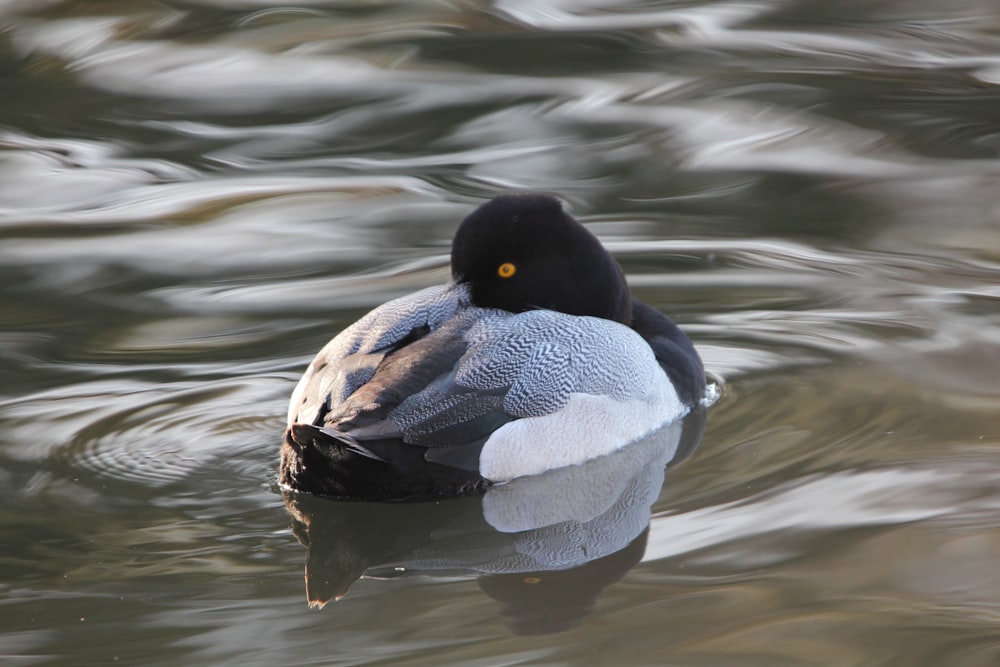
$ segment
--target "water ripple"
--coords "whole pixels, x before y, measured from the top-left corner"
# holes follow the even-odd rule
[[[575,2],[564,0],[546,0],[539,2],[520,0],[502,0],[495,5],[499,11],[516,21],[536,28],[550,30],[591,30],[640,29],[644,30],[665,29],[703,34],[711,34],[757,17],[770,9],[769,3],[757,2],[724,2],[708,3],[700,7],[681,7],[656,11],[630,11],[629,4],[614,0],[589,0],[585,2]]]
[[[212,177],[166,161],[125,157],[123,147],[96,141],[44,139],[4,132],[0,137],[0,144],[9,150],[0,169],[4,207],[0,209],[4,226],[28,227],[42,223],[48,225],[110,225],[168,218],[187,218],[197,220],[217,210],[288,195],[327,194],[332,197],[359,198],[395,193],[432,194],[436,189],[415,178],[374,176],[280,177],[266,176]]]
[[[0,1],[0,237],[0,354],[6,383],[0,401],[0,526],[10,538],[2,644],[54,663],[197,664],[328,661],[358,663],[577,662],[585,654],[604,664],[751,662],[869,664],[880,657],[903,664],[996,663],[996,551],[1000,330],[1000,143],[995,112],[1000,70],[995,1],[979,0],[826,3],[816,0],[717,0],[656,3],[616,0],[506,0],[484,3],[222,0],[116,3]],[[691,334],[721,392],[697,455],[672,471],[656,502],[647,558],[603,597],[586,627],[538,646],[511,639],[467,581],[360,581],[336,614],[302,616],[300,557],[271,488],[286,397],[310,355],[366,308],[446,278],[448,244],[462,215],[499,189],[558,192],[622,262],[635,295],[670,314]]]
[[[226,468],[260,446],[276,451],[277,441],[265,435],[280,432],[280,412],[261,410],[262,406],[282,400],[290,381],[286,378],[272,379],[262,377],[239,381],[167,383],[148,385],[112,380],[98,380],[39,393],[0,405],[9,436],[28,445],[17,448],[3,447],[4,455],[20,460],[68,466],[72,477],[86,470],[98,476],[153,489],[176,484],[205,469]],[[45,433],[29,435],[44,416],[46,425]]]

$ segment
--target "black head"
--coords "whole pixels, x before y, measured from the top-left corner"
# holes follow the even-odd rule
[[[593,234],[563,210],[560,201],[551,196],[538,194],[512,194],[499,196],[482,205],[465,218],[455,235],[451,255],[452,273],[455,281],[469,285],[474,305],[518,312],[534,309],[548,309],[575,315],[591,315],[630,324],[631,320],[631,301],[622,270]]]

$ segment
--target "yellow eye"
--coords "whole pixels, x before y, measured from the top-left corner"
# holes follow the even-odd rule
[[[514,276],[516,272],[516,267],[513,263],[505,262],[498,267],[497,272],[498,276],[505,279]]]

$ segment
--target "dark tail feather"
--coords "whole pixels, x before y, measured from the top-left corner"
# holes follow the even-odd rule
[[[384,462],[384,459],[371,450],[365,447],[354,438],[349,435],[331,428],[317,427],[305,424],[293,424],[291,428],[294,435],[302,441],[311,438],[318,438],[322,439],[322,436],[327,436],[339,446],[343,446],[355,453],[367,458]]]
[[[279,481],[286,488],[315,495],[358,500],[389,501],[421,500],[474,493],[484,490],[488,483],[475,472],[427,461],[425,457],[426,448],[407,444],[401,441],[372,441],[368,447],[342,434],[310,425],[295,423],[286,430],[282,447]]]

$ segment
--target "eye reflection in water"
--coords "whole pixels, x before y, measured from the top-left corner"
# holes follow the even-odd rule
[[[284,497],[296,538],[307,547],[306,589],[309,606],[320,607],[345,596],[359,578],[391,579],[408,576],[475,577],[482,591],[500,603],[502,614],[516,634],[542,634],[571,629],[590,613],[598,596],[640,562],[646,547],[652,505],[660,494],[666,470],[688,458],[700,443],[707,411],[700,404],[684,419],[671,423],[618,452],[581,464],[491,487],[481,496],[434,502],[389,504],[336,501],[286,491]]]

